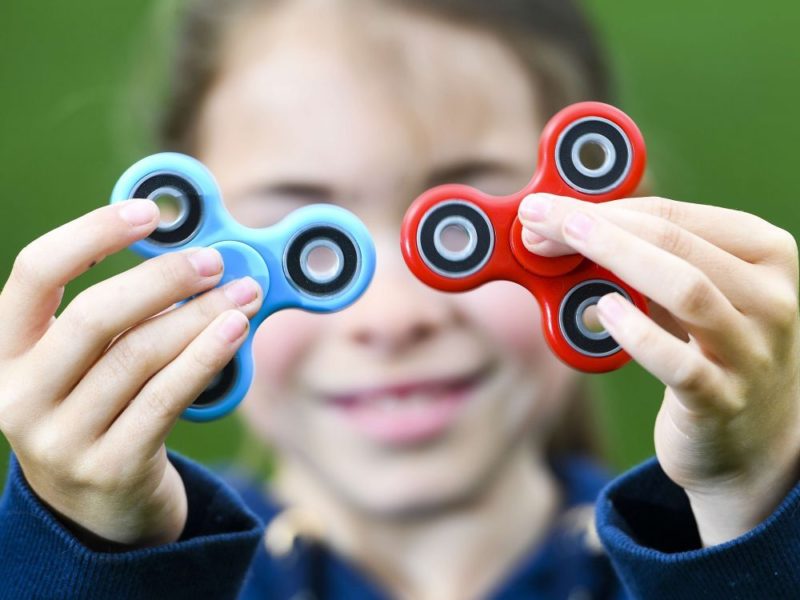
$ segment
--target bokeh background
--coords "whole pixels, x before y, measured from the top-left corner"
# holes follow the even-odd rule
[[[637,121],[647,140],[652,184],[659,196],[720,205],[751,211],[800,235],[800,35],[800,3],[790,0],[754,3],[745,0],[644,2],[637,0],[586,0],[615,66],[619,83],[619,104]],[[58,225],[105,203],[116,179],[128,165],[155,148],[147,144],[148,115],[130,108],[159,93],[152,86],[163,66],[162,53],[169,36],[167,13],[171,4],[158,0],[130,2],[38,0],[34,2],[0,1],[0,281],[5,281],[16,253],[31,240]],[[614,373],[591,378],[599,393],[597,417],[607,446],[607,460],[616,469],[624,469],[653,453],[652,429],[663,391],[661,385],[635,364]],[[212,464],[244,453],[241,427],[235,416],[209,425],[179,424],[169,441],[173,449]],[[105,261],[68,289],[66,300],[94,282],[131,266],[139,259],[125,251]],[[0,435],[0,476],[5,472],[8,445]]]

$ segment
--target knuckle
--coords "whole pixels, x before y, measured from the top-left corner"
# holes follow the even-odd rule
[[[21,425],[24,420],[14,416],[16,412],[26,405],[25,399],[30,397],[23,393],[18,386],[13,383],[5,382],[0,388],[0,431],[10,440],[15,439],[20,432]]]
[[[79,489],[90,490],[106,495],[110,495],[119,492],[123,482],[120,479],[117,474],[117,470],[111,465],[103,461],[89,460],[85,460],[79,462],[73,469],[72,475],[73,485]]]
[[[625,334],[631,347],[636,348],[642,348],[651,347],[655,341],[653,331],[645,327],[630,327],[626,329]]]
[[[212,343],[199,345],[191,352],[191,361],[200,369],[203,374],[208,374],[217,372],[230,360],[229,353],[221,344],[216,344]]]
[[[146,371],[155,348],[146,342],[145,336],[139,335],[126,334],[118,339],[113,345],[106,355],[106,360],[111,361],[111,366],[114,373],[121,375],[135,376],[141,374]]]
[[[29,437],[24,451],[27,459],[32,461],[44,468],[51,471],[63,472],[69,472],[69,460],[71,455],[62,442],[61,437],[48,427],[42,427],[34,434]]]
[[[83,335],[88,334],[93,337],[102,337],[110,335],[109,326],[104,311],[98,309],[93,299],[91,289],[79,294],[66,308],[61,318],[65,318],[74,331]]]
[[[87,458],[76,462],[72,469],[71,478],[75,486],[79,488],[101,490],[110,487],[109,480],[109,474],[113,473],[113,469],[104,468],[96,463],[97,461]]]
[[[798,246],[795,237],[788,231],[777,227],[773,227],[771,238],[769,245],[772,250],[772,254],[779,258],[784,262],[796,265],[798,262]]]
[[[690,274],[681,279],[676,288],[676,304],[684,314],[689,314],[693,315],[705,313],[710,309],[714,298],[712,285],[706,276],[698,270],[693,270]]]
[[[691,238],[679,227],[665,221],[661,226],[657,238],[657,245],[674,255],[682,257],[688,257],[691,251]]]
[[[178,405],[175,399],[179,397],[169,386],[162,383],[162,385],[154,386],[146,392],[143,399],[148,417],[158,420],[169,420],[175,418],[179,412]]]
[[[787,286],[779,290],[774,291],[769,295],[768,306],[769,304],[768,314],[770,321],[781,328],[787,328],[793,326],[796,322],[800,313],[797,294]]]
[[[669,222],[678,222],[683,211],[681,204],[670,199],[659,197],[653,198],[655,215]]]
[[[122,484],[119,468],[115,465],[112,457],[107,454],[102,454],[87,452],[82,456],[80,460],[76,460],[71,470],[71,477],[73,484],[80,489],[90,489],[98,492],[111,494],[119,492]]]
[[[708,385],[710,375],[702,362],[696,358],[687,358],[678,367],[674,375],[674,384],[680,389],[695,393],[700,392]]]
[[[10,277],[15,281],[24,286],[34,287],[38,287],[44,284],[44,279],[42,267],[43,262],[39,250],[38,240],[27,245],[19,252],[14,261]]]
[[[228,304],[230,303],[224,293],[223,289],[220,288],[213,293],[207,294],[195,299],[191,304],[196,312],[197,317],[206,325],[210,323],[229,307]]]
[[[178,286],[183,287],[193,282],[193,272],[187,258],[180,253],[173,253],[162,256],[162,260],[157,262],[157,271],[159,276],[168,289]]]
[[[769,372],[773,367],[775,359],[773,350],[768,343],[753,340],[753,336],[749,345],[748,360],[747,358],[748,368],[748,372],[755,373],[762,373]]]

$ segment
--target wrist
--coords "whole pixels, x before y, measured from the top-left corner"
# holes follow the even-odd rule
[[[790,468],[769,472],[767,477],[744,479],[702,490],[685,490],[691,506],[703,547],[718,545],[735,539],[755,528],[772,514],[800,479],[797,461]]]

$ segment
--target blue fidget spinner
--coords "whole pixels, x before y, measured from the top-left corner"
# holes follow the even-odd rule
[[[375,269],[375,249],[370,235],[364,224],[350,212],[338,206],[323,204],[310,205],[294,211],[276,225],[260,229],[247,228],[235,221],[224,208],[217,183],[208,169],[194,158],[179,153],[160,153],[142,159],[127,170],[119,179],[112,193],[111,204],[134,198],[169,199],[175,206],[177,215],[169,222],[162,222],[150,236],[133,244],[131,249],[146,258],[193,247],[213,247],[221,253],[224,264],[223,277],[218,287],[248,274],[262,286],[264,301],[259,311],[252,319],[248,337],[230,362],[184,413],[183,418],[193,421],[209,421],[226,415],[240,403],[250,386],[253,376],[252,340],[256,329],[270,314],[287,307],[322,313],[343,309],[359,298],[369,285]],[[309,265],[309,257],[317,248],[324,248],[335,258],[334,265],[320,272]]]

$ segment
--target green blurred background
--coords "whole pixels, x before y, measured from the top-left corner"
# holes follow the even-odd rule
[[[798,184],[800,149],[800,124],[795,113],[800,107],[800,3],[786,0],[764,3],[731,0],[725,3],[682,0],[660,2],[591,0],[587,3],[605,40],[618,73],[621,105],[638,123],[649,146],[651,173],[657,194],[751,211],[797,234],[800,223]],[[152,149],[143,143],[145,128],[130,126],[147,117],[126,110],[131,93],[143,98],[158,91],[131,87],[132,79],[162,69],[156,12],[166,10],[164,3],[42,0],[31,2],[0,2],[0,200],[4,212],[0,222],[0,282],[5,280],[17,252],[29,241],[60,224],[106,202],[115,180],[128,165]],[[660,383],[632,364],[620,371],[591,380],[601,393],[598,415],[612,466],[623,469],[653,453],[652,427],[662,394]],[[241,427],[234,416],[209,425],[179,424],[169,441],[173,448],[203,461],[217,461],[241,452]],[[88,285],[138,262],[132,253],[126,252],[105,261],[68,290],[67,300]],[[7,445],[0,435],[0,476],[5,468]]]

